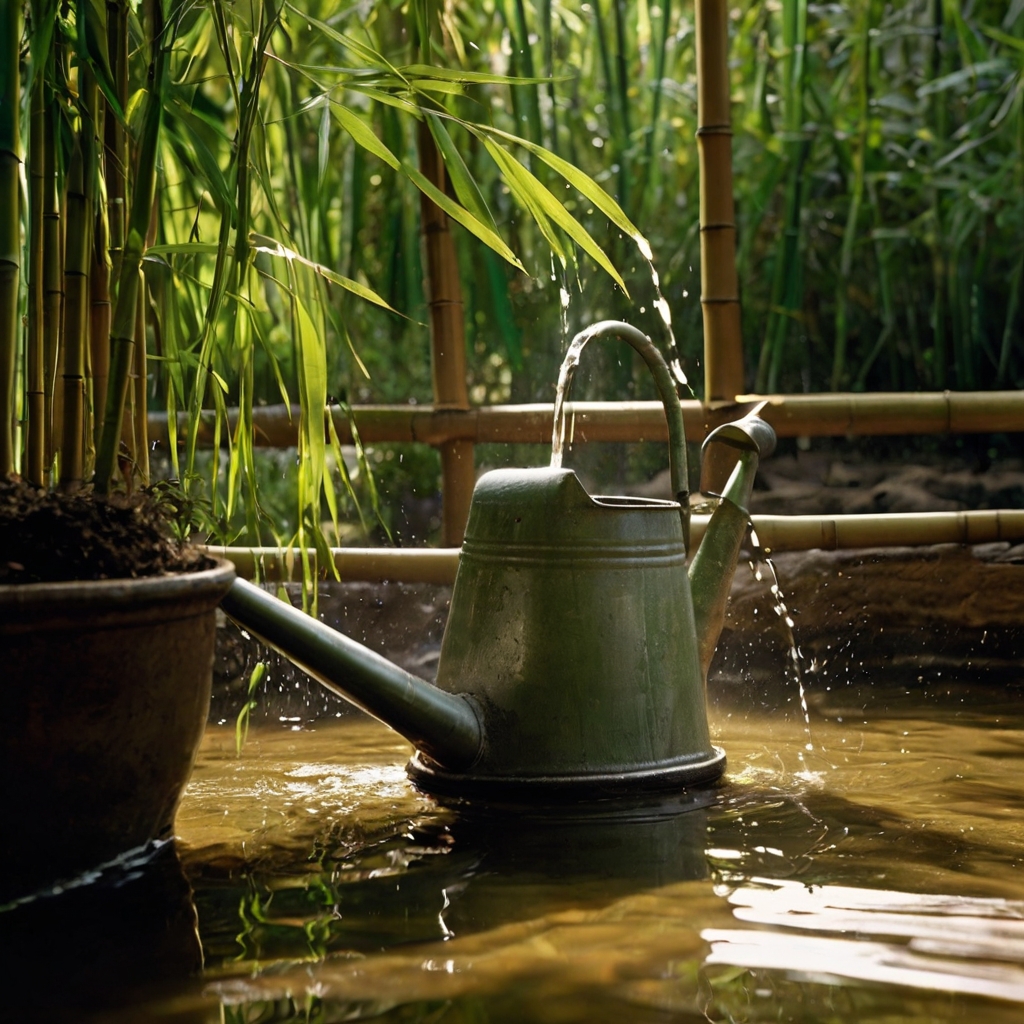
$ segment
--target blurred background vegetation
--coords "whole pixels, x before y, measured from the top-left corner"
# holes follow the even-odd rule
[[[473,3],[379,0],[257,0],[243,5],[211,0],[202,5],[171,4],[161,38],[169,49],[152,243],[147,259],[150,408],[183,408],[190,399],[234,407],[245,390],[255,405],[297,400],[312,350],[327,374],[317,385],[331,403],[430,403],[430,355],[418,223],[416,116],[437,110],[496,228],[526,269],[521,272],[466,230],[454,227],[465,301],[470,397],[474,403],[550,401],[567,340],[584,324],[606,317],[627,319],[664,341],[650,268],[632,239],[534,150],[471,128],[478,123],[522,138],[580,167],[605,188],[650,242],[686,373],[701,395],[701,331],[693,7],[678,0],[477,0]],[[1024,382],[1021,299],[1024,256],[1024,0],[855,0],[815,5],[803,0],[739,0],[730,10],[736,204],[748,387],[763,392],[1019,388]],[[192,470],[212,508],[208,526],[223,539],[290,538],[320,495],[295,502],[296,453],[253,454],[243,443],[225,459],[192,452]],[[439,461],[431,449],[394,444],[347,458],[338,450],[324,454],[344,521],[346,494],[367,498],[368,468],[379,482],[379,518],[406,540],[427,540],[435,529]],[[621,274],[629,296],[532,203],[492,152],[498,141],[577,217]],[[613,348],[588,353],[574,398],[654,398],[643,370]],[[591,467],[604,480],[656,471],[663,455],[633,446],[608,446]],[[144,9],[109,3],[128,11],[130,79],[146,83],[150,24]],[[541,453],[483,449],[477,463],[537,460]],[[338,531],[353,540],[375,529],[369,524]],[[512,87],[494,76],[521,76],[533,82]],[[365,286],[396,312],[358,294]],[[143,104],[127,105],[129,129]],[[257,497],[270,522],[252,512]]]

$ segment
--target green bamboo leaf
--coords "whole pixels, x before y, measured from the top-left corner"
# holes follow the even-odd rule
[[[1024,53],[1024,39],[1012,36],[998,29],[987,27],[983,27],[982,31],[994,40]]]
[[[317,182],[319,191],[323,189],[329,159],[330,145],[330,104],[324,104],[322,111],[318,135],[318,171]]]
[[[301,62],[287,60],[276,54],[267,54],[268,57],[284,67],[294,70],[313,81],[318,80],[316,76],[322,74],[358,79],[374,79],[380,81],[388,81],[387,76],[383,75],[380,70],[374,68],[341,66],[326,64],[309,64]]]
[[[165,255],[202,255],[217,254],[220,250],[220,245],[213,243],[189,242],[187,243],[162,243],[151,246],[146,249],[146,256]],[[233,247],[228,247],[228,255],[233,255]]]
[[[493,218],[476,181],[468,169],[461,155],[440,118],[433,114],[427,114],[426,119],[432,135],[443,158],[457,196],[463,206],[479,220],[493,230],[497,230]]]
[[[123,124],[127,120],[118,98],[108,58],[106,31],[107,14],[105,0],[88,0],[76,6],[79,53],[91,70],[101,91],[115,116]]]
[[[256,252],[264,253],[271,256],[283,258],[306,267],[327,280],[364,299],[398,315],[402,315],[372,289],[340,274],[321,264],[311,260],[271,238],[254,232],[250,234],[250,242]]]
[[[419,79],[410,81],[410,88],[416,91],[425,92],[433,92],[448,95],[453,95],[460,96],[464,94],[464,90],[462,84],[438,80]]]
[[[336,30],[324,22],[319,20],[306,11],[302,11],[289,3],[285,5],[303,21],[316,28],[328,38],[349,50],[362,61],[366,64],[388,72],[405,82],[403,74],[379,52]]]
[[[419,78],[428,78],[466,84],[493,84],[515,86],[545,84],[550,81],[565,81],[570,80],[568,75],[553,79],[542,77],[531,78],[508,76],[446,68],[420,64],[414,64],[398,68],[408,79]]]
[[[340,104],[332,101],[332,108],[334,115],[356,143],[374,155],[381,159],[395,170],[400,170],[400,162],[391,150],[380,140],[369,126],[357,115]]]
[[[418,117],[421,113],[420,107],[406,99],[383,91],[375,87],[367,86],[360,83],[346,83],[342,88],[359,93],[382,104],[400,110],[405,113]]]
[[[409,179],[418,188],[451,218],[464,227],[519,270],[525,271],[523,265],[497,233],[439,190],[415,167],[402,163],[401,170]]]
[[[178,159],[185,163],[188,155],[197,164],[218,207],[233,217],[235,213],[234,195],[217,158],[203,137],[201,130],[206,124],[205,120],[197,117],[179,101],[173,105],[173,116],[166,117],[164,130],[173,147],[179,152]],[[221,141],[226,141],[221,134]]]
[[[362,529],[367,532],[367,525],[365,516],[357,495],[343,455],[341,444],[334,420],[333,410],[328,409],[326,418],[328,429],[328,435],[331,449],[334,454],[337,467],[347,494],[357,512]]]
[[[576,189],[617,227],[632,238],[646,255],[651,251],[647,241],[614,199],[595,181],[584,172],[544,147],[518,136],[492,127],[479,124],[466,124],[467,128],[482,138],[486,135],[492,135],[521,146],[544,162]]]
[[[566,211],[564,207],[546,187],[520,163],[495,142],[487,138],[485,145],[506,176],[517,180],[522,190],[530,195],[547,216],[564,231],[608,273],[627,297],[629,293],[624,281],[605,253],[581,224]]]
[[[918,88],[915,94],[919,97],[924,97],[971,83],[982,75],[1009,71],[1011,68],[1005,58],[996,58],[982,62],[971,64],[952,73],[933,80]]]
[[[556,257],[564,268],[566,266],[568,257],[561,238],[544,210],[531,190],[523,187],[522,180],[512,171],[506,171],[504,179],[513,196],[534,221]],[[505,151],[490,140],[484,139],[484,144],[500,168],[504,169]],[[490,150],[492,146],[498,151],[497,155]]]

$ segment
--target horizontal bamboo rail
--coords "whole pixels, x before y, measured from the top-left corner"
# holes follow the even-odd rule
[[[755,515],[751,518],[761,546],[771,552],[803,550],[927,545],[945,543],[970,544],[1024,540],[1024,510],[989,510],[981,511],[831,516],[802,515],[798,516]],[[454,580],[460,554],[457,548],[417,549],[331,548],[335,564],[342,580],[408,582],[451,584]],[[271,581],[301,580],[302,564],[297,549],[220,547],[210,546],[205,549],[212,556],[229,558],[241,576],[252,579],[259,564],[261,578]],[[691,546],[700,543],[710,516],[694,515],[691,520]]]
[[[768,403],[762,414],[782,437],[1017,432],[1024,431],[1024,391],[976,392],[946,392],[920,393],[836,394],[741,396],[736,403],[716,403],[706,406],[696,401],[682,402],[688,440],[701,441],[712,427],[743,414],[761,400]],[[550,443],[553,409],[549,403],[521,405],[487,406],[465,410],[437,409],[431,406],[355,405],[352,412],[363,443],[417,442],[438,446],[457,440],[479,443]],[[571,430],[576,441],[666,441],[668,433],[661,402],[569,402]],[[297,444],[298,409],[280,405],[254,408],[253,415],[256,445],[280,449]],[[150,438],[167,445],[166,414],[149,414]],[[330,410],[342,443],[352,443],[348,419],[340,408]],[[213,443],[212,412],[201,422],[199,444],[208,447]],[[179,438],[187,431],[187,417],[179,413]]]

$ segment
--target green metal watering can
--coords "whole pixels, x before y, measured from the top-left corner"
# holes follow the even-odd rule
[[[669,369],[649,338],[628,325],[607,320],[580,334],[569,351],[578,353],[589,338],[616,335],[639,352],[654,376],[668,419],[671,481],[676,500],[590,496],[572,470],[561,468],[507,469],[484,473],[475,488],[440,655],[436,686],[418,679],[368,649],[248,583],[236,580],[221,606],[231,618],[321,682],[401,733],[418,748],[407,770],[416,783],[431,792],[496,800],[577,799],[682,789],[718,779],[725,767],[725,754],[711,743],[707,719],[705,678],[723,622],[733,571],[749,520],[746,509],[758,460],[774,449],[775,432],[755,414],[715,430],[704,443],[711,488],[722,499],[687,570],[689,511],[685,438],[681,408]]]

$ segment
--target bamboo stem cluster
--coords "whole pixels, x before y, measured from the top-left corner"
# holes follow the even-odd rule
[[[116,469],[124,394],[133,369],[141,377],[135,441],[143,455],[118,467],[128,488],[146,450],[145,361],[133,362],[132,350],[145,335],[145,282],[140,283],[140,267],[154,204],[157,147],[166,73],[166,47],[163,41],[163,0],[149,0],[140,22],[150,30],[151,66],[134,176],[129,185],[128,106],[128,7],[123,0],[74,7],[73,18],[60,17],[55,0],[30,0],[25,34],[22,1],[0,0],[0,409],[0,475],[18,471],[37,487],[55,483],[73,491],[93,477],[98,492],[108,491]],[[23,154],[19,112],[23,83],[28,92],[27,154]],[[24,158],[28,190],[22,239],[21,165]],[[23,250],[26,274],[24,330],[20,294]],[[115,361],[112,389],[107,384],[111,352],[125,349]],[[130,195],[132,219],[126,236],[123,210]],[[112,297],[110,265],[119,269]],[[111,309],[115,299],[122,312],[112,320]]]

